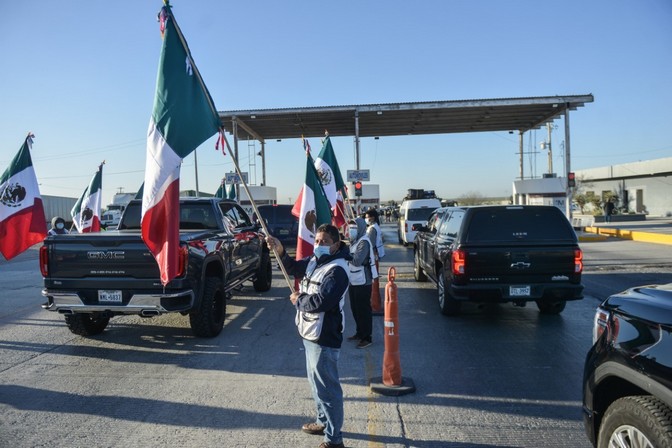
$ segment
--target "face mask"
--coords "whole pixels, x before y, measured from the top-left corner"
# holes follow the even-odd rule
[[[330,247],[328,246],[323,246],[319,245],[314,247],[314,255],[315,255],[317,259],[319,259],[323,256],[328,255],[330,255]]]
[[[56,228],[60,230],[64,228],[64,224],[59,222],[59,223],[56,224]]]
[[[349,228],[349,238],[354,241],[357,237],[358,232],[356,228]]]
[[[375,220],[372,218],[368,219],[366,219],[366,223],[369,225],[370,225],[374,224]]]

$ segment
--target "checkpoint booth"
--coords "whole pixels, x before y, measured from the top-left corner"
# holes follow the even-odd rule
[[[567,209],[567,192],[566,188],[567,182],[566,178],[551,176],[537,179],[527,179],[514,181],[513,186],[513,203],[517,205],[552,205],[558,207],[565,213]]]

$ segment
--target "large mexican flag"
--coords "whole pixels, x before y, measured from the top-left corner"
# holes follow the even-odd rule
[[[38,184],[30,153],[32,145],[32,134],[29,134],[18,152],[0,178],[0,251],[7,260],[11,259],[45,238],[47,233],[46,221]]]
[[[168,5],[162,8],[159,15],[163,41],[159,65],[153,111],[149,123],[142,211],[142,238],[159,265],[162,285],[166,285],[177,275],[179,247],[179,188],[180,166],[183,159],[219,130],[219,119],[211,97],[201,78],[182,34]]]

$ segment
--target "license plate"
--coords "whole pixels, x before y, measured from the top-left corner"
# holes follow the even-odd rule
[[[530,296],[531,290],[530,286],[510,286],[510,290],[509,295],[512,296]]]
[[[98,302],[117,303],[122,303],[122,291],[118,290],[98,290]]]

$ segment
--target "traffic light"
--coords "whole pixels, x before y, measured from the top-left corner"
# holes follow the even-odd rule
[[[568,187],[573,188],[576,186],[575,173],[573,172],[569,172],[568,175],[567,179],[568,183]]]
[[[361,181],[357,181],[354,183],[355,191],[355,196],[358,197],[362,196],[362,183]]]

